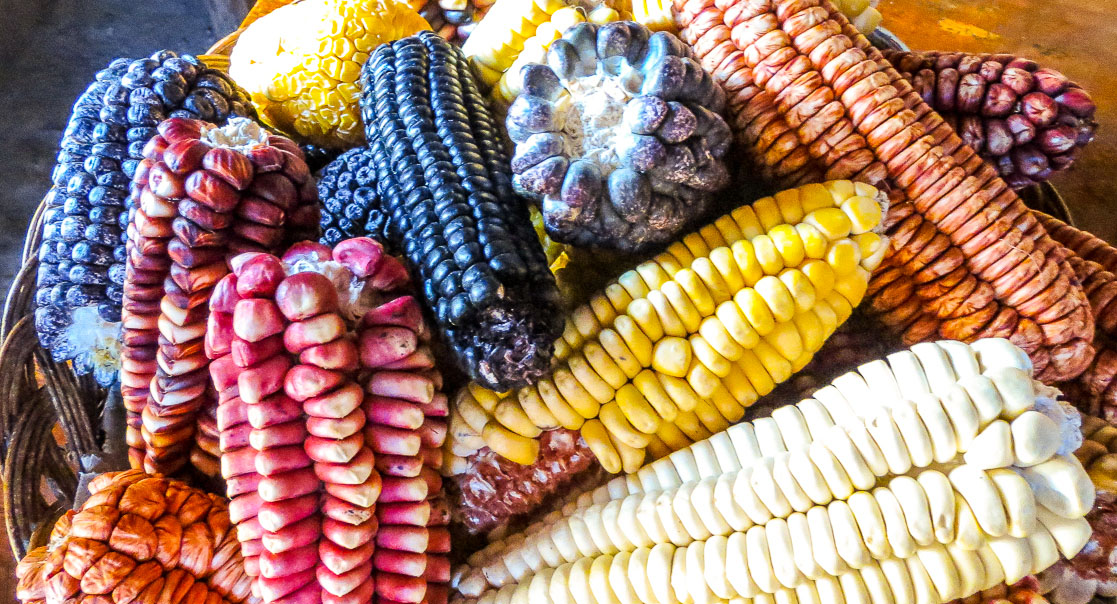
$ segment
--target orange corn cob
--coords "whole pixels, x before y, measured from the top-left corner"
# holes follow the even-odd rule
[[[1051,256],[1057,245],[1011,189],[927,104],[828,0],[675,0],[675,17],[683,38],[727,91],[730,123],[764,177],[783,185],[815,180],[849,178],[891,188],[893,205],[887,218],[893,253],[878,270],[869,288],[872,314],[903,337],[905,343],[943,338],[970,341],[985,337],[1007,337],[1030,354],[1040,379],[1059,381],[1072,378],[1089,366],[1093,323],[1088,304],[1070,269]]]

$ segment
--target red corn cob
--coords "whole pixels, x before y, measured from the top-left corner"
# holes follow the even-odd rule
[[[1083,292],[1073,282],[1073,272],[1051,257],[1056,245],[1003,180],[936,114],[828,0],[777,0],[758,2],[722,0],[675,0],[675,15],[683,37],[728,92],[732,126],[755,160],[774,170],[804,147],[814,169],[796,164],[780,172],[783,185],[805,178],[851,178],[892,189],[893,204],[888,219],[893,252],[868,288],[873,312],[885,325],[902,334],[906,342],[945,338],[969,341],[983,337],[1007,337],[1031,355],[1038,377],[1051,381],[1066,380],[1084,371],[1091,357],[1092,322]]]

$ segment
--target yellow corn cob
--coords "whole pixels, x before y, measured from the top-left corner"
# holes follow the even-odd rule
[[[344,150],[364,143],[364,133],[359,111],[360,84],[358,80],[361,67],[376,46],[431,28],[426,21],[405,3],[392,0],[304,0],[277,9],[252,23],[239,37],[231,55],[229,73],[238,84],[247,89],[263,122],[300,142],[307,142],[329,149]]]
[[[567,0],[498,0],[479,23],[463,45],[462,50],[485,88],[496,86],[503,74],[509,69],[528,41],[536,35],[537,29],[542,28],[557,14],[562,18],[564,9],[570,8]]]
[[[655,258],[626,273],[568,316],[565,331],[556,345],[554,375],[516,393],[496,394],[472,385],[457,396],[457,421],[446,444],[456,455],[471,452],[470,446],[482,442],[512,461],[531,464],[537,454],[537,432],[557,427],[578,429],[607,471],[633,471],[642,465],[645,447],[675,449],[715,433],[742,418],[744,409],[802,368],[862,299],[870,272],[878,265],[888,245],[875,231],[882,219],[881,194],[870,186],[843,180],[791,189],[737,210],[684,237]]]
[[[1083,444],[1074,454],[1086,468],[1095,485],[1099,488],[1117,494],[1117,428],[1100,418],[1088,415],[1082,413],[1082,432],[1084,439]]]
[[[482,604],[512,602],[523,593],[534,603],[568,601],[627,602],[731,602],[741,598],[770,601],[925,603],[963,598],[1003,582],[1013,583],[1079,552],[1092,533],[1085,516],[1094,504],[1094,487],[1079,461],[1059,452],[1074,441],[1075,413],[1054,402],[1057,392],[1034,380],[1028,356],[1006,340],[994,339],[968,345],[955,342],[921,344],[842,376],[797,405],[779,408],[768,420],[741,424],[601,487],[523,531],[474,554],[453,573],[457,592]]]

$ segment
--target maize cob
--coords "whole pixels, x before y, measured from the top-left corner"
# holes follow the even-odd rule
[[[489,386],[504,389],[532,382],[549,367],[552,343],[559,333],[560,298],[539,243],[532,231],[525,203],[512,192],[507,158],[496,137],[497,129],[459,51],[433,33],[425,32],[378,48],[364,68],[362,100],[368,138],[376,158],[378,190],[389,218],[389,232],[420,277],[424,296],[461,369]]]
[[[210,392],[203,343],[205,328],[205,303],[213,286],[227,273],[226,255],[230,252],[271,248],[280,245],[287,220],[305,223],[315,210],[315,192],[299,150],[290,140],[268,134],[250,121],[237,118],[221,129],[192,119],[172,118],[159,125],[159,133],[145,146],[145,158],[136,169],[135,207],[130,213],[128,253],[125,273],[121,383],[125,406],[130,415],[128,436],[133,466],[167,474],[176,471],[186,462],[195,432],[197,413],[216,393]]]
[[[884,57],[909,81],[925,102],[942,115],[964,141],[995,167],[1009,185],[1018,189],[1046,180],[1056,172],[1067,169],[1093,137],[1097,125],[1093,118],[1096,107],[1088,94],[1057,71],[1039,67],[1034,61],[1006,54],[987,55],[959,53],[905,52],[885,50]]]
[[[425,19],[434,31],[447,40],[460,45],[470,36],[477,24],[486,14],[492,4],[492,0],[408,0],[407,3]]]
[[[645,447],[659,437],[671,450],[703,438],[742,418],[744,409],[807,364],[824,341],[860,301],[870,273],[880,261],[888,243],[874,232],[882,221],[882,196],[870,186],[837,181],[788,191],[741,208],[673,244],[666,252],[624,274],[568,317],[562,339],[556,343],[556,364],[552,376],[514,393],[501,395],[474,384],[458,393],[455,406],[466,424],[451,435],[450,454],[462,455],[483,444],[511,460],[526,464],[536,459],[539,431],[560,426],[580,432],[607,472],[634,471],[643,461]]]
[[[1094,487],[1079,461],[1065,452],[1080,443],[1076,414],[1055,403],[1056,391],[1034,381],[1026,355],[1005,339],[988,339],[969,346],[956,342],[929,343],[863,366],[768,422],[744,423],[602,487],[557,523],[532,527],[473,556],[455,572],[456,588],[471,602],[511,602],[517,593],[540,593],[532,602],[578,601],[584,588],[607,602],[627,592],[630,601],[654,602],[673,589],[677,601],[722,602],[738,597],[788,597],[788,591],[813,601],[830,601],[833,593],[872,602],[890,591],[897,604],[960,599],[1003,582],[1013,583],[1081,550],[1091,534],[1085,516],[1094,504]]]
[[[578,23],[552,44],[546,56],[547,65],[530,65],[519,71],[524,91],[509,107],[506,125],[516,148],[512,161],[513,185],[523,194],[539,200],[548,234],[562,243],[635,252],[673,239],[678,232],[708,214],[715,193],[729,182],[724,161],[730,142],[728,126],[718,114],[724,106],[724,93],[699,66],[688,49],[669,33],[653,33],[638,24],[622,22],[601,25]]]
[[[1002,179],[976,155],[827,0],[798,3],[782,0],[757,8],[743,3],[717,4],[704,0],[677,0],[676,18],[686,41],[728,93],[733,127],[766,173],[781,182],[849,177],[877,185],[886,180],[893,192],[888,230],[894,250],[868,288],[874,315],[909,342],[945,337],[967,341],[982,337],[1010,337],[1032,356],[1041,380],[1067,380],[1084,370],[1091,357],[1092,324],[1084,296],[1068,269],[1050,258],[1054,243]]]
[[[1096,263],[1109,273],[1117,273],[1117,249],[1105,241],[1086,231],[1078,229],[1055,218],[1035,211],[1038,219],[1054,240],[1066,247],[1069,251],[1083,260]]]
[[[113,384],[120,364],[120,321],[126,250],[122,235],[127,225],[130,183],[140,163],[145,145],[156,135],[156,125],[168,117],[202,118],[222,125],[231,116],[253,117],[254,113],[243,90],[237,89],[223,73],[205,67],[197,58],[162,50],[145,59],[117,59],[96,75],[96,79],[78,99],[63,137],[52,178],[53,186],[46,197],[35,299],[35,326],[41,344],[58,362],[70,361],[77,375],[93,374],[100,385]]]
[[[376,171],[374,154],[368,147],[359,147],[344,153],[322,170],[318,179],[318,193],[323,205],[321,224],[323,231],[321,243],[331,246],[347,238],[367,236],[380,241],[386,240],[386,229],[388,218],[381,205],[376,189]]]
[[[51,604],[63,602],[98,602],[124,604],[131,602],[206,602],[212,604],[234,604],[259,602],[250,592],[250,580],[245,574],[226,500],[174,480],[146,475],[136,470],[97,475],[89,483],[90,496],[78,510],[67,511],[54,525],[48,545],[31,550],[16,566],[16,598],[25,604]]]
[[[230,76],[249,92],[262,121],[300,142],[306,142],[328,149],[342,151],[364,143],[358,102],[362,91],[358,79],[362,66],[376,46],[430,28],[429,24],[406,4],[393,0],[305,0],[280,7],[253,22],[239,36],[230,56]]]

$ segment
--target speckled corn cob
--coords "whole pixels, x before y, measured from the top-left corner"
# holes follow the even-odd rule
[[[230,76],[249,92],[261,118],[265,123],[298,140],[341,152],[364,142],[358,103],[361,91],[358,81],[362,65],[376,46],[430,28],[427,22],[407,5],[395,0],[302,0],[279,8],[253,22],[239,37],[230,57]]]
[[[451,453],[460,456],[486,446],[511,460],[526,464],[536,460],[540,431],[557,427],[580,430],[583,437],[607,472],[634,471],[643,463],[645,447],[677,449],[740,420],[746,407],[807,364],[824,341],[860,301],[871,270],[878,265],[888,243],[874,232],[882,218],[881,194],[866,185],[837,181],[783,192],[741,208],[677,242],[654,259],[625,274],[568,316],[563,337],[557,342],[553,375],[515,393],[498,394],[474,384],[460,392],[455,399],[462,429],[451,434]]]
[[[1012,186],[1018,189],[1046,180],[1055,173],[1070,167],[1084,146],[1092,140],[1097,125],[1093,118],[1096,107],[1089,94],[1058,71],[1041,67],[1034,61],[1008,54],[983,54],[920,52],[902,52],[886,50],[883,55],[910,82],[926,103],[942,114],[967,144],[971,146],[987,161],[995,165],[1000,175]]]
[[[1056,245],[1003,180],[941,119],[828,0],[780,0],[764,3],[676,0],[676,18],[684,38],[727,91],[733,128],[764,176],[782,183],[845,177],[878,185],[886,180],[893,193],[888,225],[893,252],[875,275],[869,290],[874,315],[909,342],[946,338],[970,341],[982,337],[1009,337],[1031,355],[1041,380],[1066,380],[1082,372],[1089,363],[1093,327],[1087,303],[1070,270],[1049,256]]]
[[[734,598],[785,597],[794,592],[807,601],[875,601],[885,593],[897,604],[950,601],[1003,583],[1014,583],[1082,550],[1092,531],[1085,517],[1095,502],[1095,488],[1081,463],[1062,450],[1079,439],[1076,413],[1053,402],[1057,392],[1034,381],[1026,354],[1002,338],[967,345],[956,342],[925,343],[858,368],[771,419],[740,424],[596,490],[572,509],[554,515],[471,556],[455,573],[458,591],[480,603],[501,602],[514,593],[539,593],[531,602],[584,601],[583,590],[606,601],[619,590],[644,603],[672,588],[679,602],[723,602]]]

